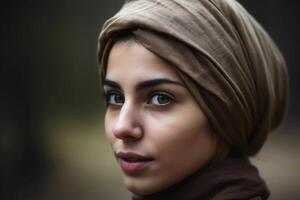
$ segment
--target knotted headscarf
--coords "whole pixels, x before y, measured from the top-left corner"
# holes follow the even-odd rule
[[[235,0],[128,0],[117,14],[106,21],[100,34],[99,39],[98,56],[101,67],[102,78],[105,77],[107,61],[113,41],[114,36],[123,31],[130,31],[141,44],[149,50],[170,63],[179,74],[188,89],[194,97],[207,117],[211,126],[220,139],[225,142],[235,151],[247,156],[256,154],[260,150],[266,139],[269,132],[279,126],[283,119],[286,108],[288,92],[288,76],[284,58],[270,37],[256,20]]]

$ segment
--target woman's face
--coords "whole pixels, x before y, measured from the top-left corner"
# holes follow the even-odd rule
[[[111,51],[108,61],[107,72],[104,82],[104,87],[107,103],[107,109],[105,119],[105,128],[108,139],[116,156],[118,162],[123,172],[123,179],[126,186],[131,192],[138,194],[151,194],[167,188],[187,177],[205,165],[213,156],[216,145],[216,140],[209,131],[207,119],[178,76],[175,70],[166,62],[145,48],[141,45],[133,43],[119,43],[115,44]]]

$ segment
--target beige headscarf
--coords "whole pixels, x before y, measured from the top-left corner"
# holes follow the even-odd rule
[[[288,90],[288,75],[284,59],[275,44],[266,32],[240,4],[234,0],[128,0],[119,12],[105,23],[99,38],[99,60],[101,67],[102,79],[105,75],[105,68],[114,35],[125,30],[130,30],[139,42],[152,52],[171,63],[178,72],[191,93],[195,98],[206,115],[213,129],[221,139],[230,145],[232,149],[245,155],[254,155],[259,151],[266,139],[269,132],[280,125],[286,109]]]

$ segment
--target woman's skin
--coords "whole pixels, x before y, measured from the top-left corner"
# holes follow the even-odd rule
[[[170,187],[198,170],[202,167],[213,157],[216,147],[216,139],[210,131],[208,125],[207,119],[196,102],[188,91],[172,66],[145,48],[141,45],[134,42],[119,42],[114,45],[111,51],[108,61],[106,76],[104,82],[104,88],[107,104],[107,109],[105,119],[105,126],[106,134],[122,170],[123,170],[123,180],[126,186],[131,192],[144,195],[154,193]]]

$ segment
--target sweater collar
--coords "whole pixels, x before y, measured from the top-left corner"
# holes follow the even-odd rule
[[[134,194],[132,198],[134,200],[161,200],[165,199],[180,200],[192,200],[197,199],[206,200],[211,199],[215,200],[234,199],[250,199],[256,197],[261,197],[261,199],[267,199],[269,195],[269,191],[265,183],[261,178],[256,167],[250,164],[249,160],[247,159],[228,158],[228,159],[211,163],[201,170],[197,171],[196,173],[177,184],[163,191],[154,194],[142,196]]]

